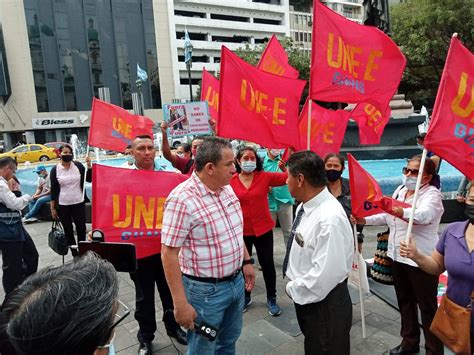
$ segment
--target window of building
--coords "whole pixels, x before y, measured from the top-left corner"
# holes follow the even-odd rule
[[[228,15],[218,14],[212,14],[211,12],[210,18],[212,19],[229,21],[244,22],[250,22],[250,18],[248,17],[244,17]]]
[[[174,13],[177,16],[191,17],[206,18],[206,14],[201,12],[188,11],[182,10],[175,10]]]
[[[264,24],[273,25],[281,25],[281,20],[265,19],[258,18],[254,18],[254,23]]]

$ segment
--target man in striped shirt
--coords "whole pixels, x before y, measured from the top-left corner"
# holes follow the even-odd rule
[[[189,179],[178,186],[173,190],[166,201],[162,229],[162,259],[166,276],[173,298],[176,321],[188,330],[188,353],[193,354],[221,352],[235,353],[235,344],[241,332],[244,301],[244,288],[250,291],[254,287],[255,273],[243,241],[243,221],[240,203],[229,185],[230,179],[235,172],[234,157],[231,146],[227,141],[220,138],[205,138],[195,158],[196,169]],[[194,325],[204,322],[217,330],[217,340],[212,342],[193,331]]]

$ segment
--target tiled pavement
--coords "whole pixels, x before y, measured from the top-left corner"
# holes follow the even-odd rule
[[[252,295],[253,303],[244,315],[244,327],[237,344],[238,354],[303,354],[303,338],[297,323],[294,308],[291,301],[284,292],[285,281],[281,278],[281,270],[284,254],[284,247],[281,232],[278,228],[275,235],[275,258],[277,274],[277,285],[278,301],[283,310],[281,316],[273,317],[268,314],[266,307],[266,297],[262,274],[257,269],[257,280],[255,289]],[[367,338],[362,339],[360,307],[357,290],[350,290],[353,297],[353,324],[351,332],[351,354],[355,355],[378,354],[385,354],[400,342],[399,333],[400,316],[398,312],[374,295],[365,298],[366,332]],[[133,283],[127,274],[121,273],[120,278],[120,300],[126,304],[132,310],[132,314],[117,329],[115,340],[115,346],[117,353],[121,355],[136,354],[138,346],[136,335],[139,326],[133,317],[134,302],[135,296]],[[47,236],[50,226],[50,222],[40,222],[25,226],[34,239],[40,256],[40,269],[49,265],[61,265],[61,257],[55,254],[47,245]],[[178,354],[177,350],[166,334],[163,322],[159,321],[158,328],[154,342],[154,353],[161,354]],[[363,253],[366,258],[372,257],[375,249],[375,235],[383,228],[367,227],[364,231],[366,237]],[[161,304],[156,293],[156,319],[161,321],[162,313]],[[185,352],[186,348],[174,342],[179,351]],[[0,288],[0,299],[3,299],[3,290]],[[71,256],[66,256],[66,262],[71,261]]]

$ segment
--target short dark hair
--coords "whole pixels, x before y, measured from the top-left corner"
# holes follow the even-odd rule
[[[295,153],[291,155],[287,162],[288,172],[294,177],[300,174],[304,175],[305,180],[313,187],[322,187],[326,186],[328,182],[327,180],[324,162],[320,156],[315,153],[311,151],[301,151]]]
[[[150,135],[146,135],[146,134],[144,135],[138,135],[133,138],[131,146],[133,149],[134,143],[137,139],[148,139],[152,141],[153,143],[154,141],[154,140]]]
[[[68,144],[62,144],[58,149],[59,153],[63,153],[61,152],[66,148],[68,148],[70,150],[73,157],[74,159],[74,152],[72,146]]]
[[[255,171],[262,171],[263,169],[263,164],[260,158],[257,153],[256,149],[253,147],[248,145],[246,146],[241,146],[238,151],[235,159],[239,162],[243,155],[246,151],[251,151],[255,154],[256,160],[256,167]],[[241,173],[241,168],[239,164],[235,164],[237,173]]]
[[[126,146],[125,151],[127,149],[131,149],[132,147],[132,145],[130,144]]]
[[[178,146],[181,146],[183,147],[184,152],[189,153],[191,152],[191,144],[187,143],[183,143]]]
[[[436,166],[433,160],[431,160],[428,156],[425,161],[424,169],[423,170],[423,174],[430,175],[432,175],[432,177],[429,183],[429,184],[439,188],[440,184],[440,178],[436,170]],[[410,159],[407,161],[417,161],[421,164],[422,155],[420,154],[414,156]]]
[[[17,165],[17,164],[16,160],[11,157],[8,156],[0,158],[0,169],[8,166],[12,168],[16,167]]]
[[[345,166],[345,160],[344,156],[338,153],[329,153],[325,156],[324,161],[325,165],[329,159],[332,158],[337,158],[342,166],[343,170]]]
[[[199,172],[204,168],[206,164],[210,162],[216,165],[222,160],[222,150],[226,148],[232,149],[232,147],[228,140],[222,138],[214,137],[205,137],[202,144],[197,151],[195,158],[195,170]]]
[[[106,344],[111,337],[119,286],[118,277],[112,264],[90,252],[73,262],[54,268],[46,268],[30,276],[16,289],[8,294],[2,308],[0,315],[0,334],[3,339],[9,339],[11,344],[19,354],[45,355],[50,354],[92,355],[97,347]]]

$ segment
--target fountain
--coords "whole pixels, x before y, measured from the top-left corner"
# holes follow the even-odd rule
[[[100,164],[100,152],[99,148],[95,147],[94,146],[95,159],[96,163]]]
[[[78,150],[78,137],[76,134],[72,134],[70,139],[70,143],[73,150],[73,152],[72,152],[74,157],[78,158],[79,151]]]

